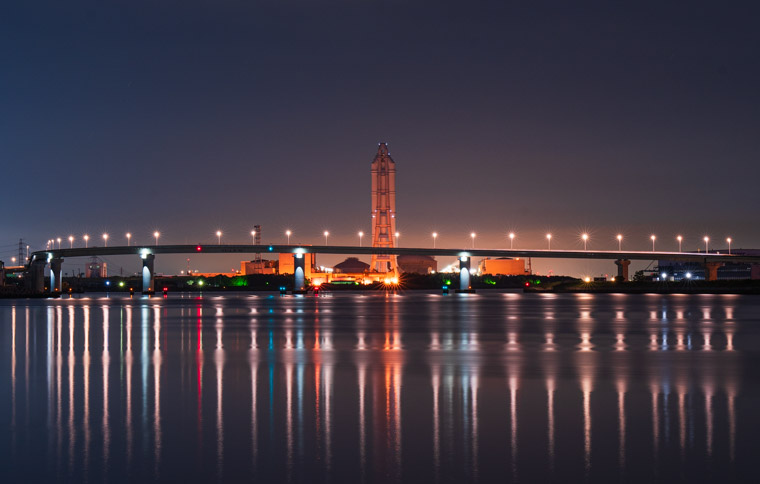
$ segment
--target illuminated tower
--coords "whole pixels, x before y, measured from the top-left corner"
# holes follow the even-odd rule
[[[389,154],[386,143],[379,143],[377,154],[371,166],[372,182],[372,246],[393,248],[396,229],[395,176],[395,164]],[[370,269],[380,272],[397,272],[397,267],[396,255],[372,255]]]

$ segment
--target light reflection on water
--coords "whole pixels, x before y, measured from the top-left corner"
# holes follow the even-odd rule
[[[711,296],[530,295],[486,292],[477,295],[383,294],[343,294],[318,298],[258,296],[151,299],[91,298],[42,301],[3,301],[0,305],[2,408],[2,472],[11,478],[108,481],[231,480],[250,478],[287,481],[462,481],[617,480],[738,481],[751,475],[756,445],[758,381],[743,368],[757,352],[760,302],[751,297]]]

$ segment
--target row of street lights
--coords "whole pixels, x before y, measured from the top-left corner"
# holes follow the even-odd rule
[[[56,243],[60,250],[62,240],[59,236],[58,238],[47,240],[47,249],[54,248]],[[584,246],[584,251],[586,251],[589,238],[589,234],[585,233],[580,235]],[[508,236],[510,243],[510,250],[514,249],[514,240],[516,236],[515,232],[510,232]],[[546,233],[547,249],[551,251],[551,242],[553,237],[551,233]],[[618,242],[618,251],[622,251],[623,234],[618,234],[616,238]],[[682,253],[682,247],[683,237],[679,235],[675,237],[678,243],[678,251]],[[709,244],[710,238],[706,235],[703,239],[705,246],[705,252],[709,252]],[[221,245],[221,240],[223,233],[221,230],[217,230],[215,234],[219,245]],[[87,249],[90,237],[87,233],[81,236]],[[437,239],[439,234],[436,232],[432,232],[433,244],[433,248],[436,248]],[[657,237],[653,233],[650,237],[652,244],[652,251],[655,252],[655,244]],[[105,232],[102,236],[104,242],[104,246],[108,247],[109,234]],[[293,233],[291,230],[286,230],[285,233],[288,245],[290,245],[290,238]],[[155,239],[155,246],[159,243],[160,232],[156,231],[152,234]],[[359,240],[359,247],[362,247],[362,241],[364,234],[363,230],[357,233]],[[475,249],[476,232],[471,232],[472,249]],[[728,244],[728,254],[731,255],[731,249],[732,237],[729,237],[725,240]],[[132,234],[128,232],[125,234],[127,241],[127,246],[131,245]],[[398,247],[398,241],[400,236],[400,232],[394,232],[395,244]],[[75,237],[71,235],[67,238],[72,249]],[[256,230],[250,232],[252,239],[252,244],[255,244],[256,234]],[[328,245],[329,231],[324,231],[325,245]]]

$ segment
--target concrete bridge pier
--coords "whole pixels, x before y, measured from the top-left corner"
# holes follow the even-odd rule
[[[58,293],[62,292],[62,281],[61,276],[62,270],[62,266],[63,258],[52,258],[50,261],[50,293]]]
[[[35,294],[40,294],[44,293],[45,289],[44,270],[47,263],[43,260],[36,259],[29,264],[28,277],[29,282],[27,287]]]
[[[470,267],[471,261],[470,257],[461,255],[459,259],[460,263],[459,286],[458,293],[475,293],[471,286],[470,277]]]
[[[141,255],[143,264],[142,271],[142,294],[154,294],[154,267],[155,255],[153,254],[147,253]]]
[[[623,282],[629,280],[629,266],[632,261],[625,259],[619,259],[614,261],[617,266],[618,271],[617,277],[621,278]]]
[[[305,258],[303,253],[297,253],[293,255],[294,259],[294,285],[293,294],[306,294],[305,283]]]
[[[725,264],[718,262],[704,262],[705,274],[705,279],[708,281],[717,281],[717,274],[718,268]]]

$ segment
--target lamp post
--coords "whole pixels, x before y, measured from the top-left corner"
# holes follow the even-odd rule
[[[433,247],[435,250],[436,246],[436,243],[438,234],[437,232],[433,232],[432,234],[433,242]]]
[[[623,236],[620,234],[618,234],[616,238],[617,238],[618,242],[618,251],[622,251],[622,242]]]
[[[58,249],[62,248],[60,247],[61,243],[61,238],[59,237],[56,239],[58,244]]]
[[[678,242],[679,250],[679,252],[682,252],[682,243],[683,237],[680,235],[679,234],[676,238]]]
[[[158,231],[155,231],[153,235],[154,235],[155,240],[156,244],[154,245],[158,246],[159,242],[158,242],[160,234]]]
[[[732,238],[730,237],[729,236],[726,240],[728,244],[728,254],[731,255],[731,246]]]
[[[70,243],[70,248],[73,248],[73,242],[74,238],[71,234],[68,238],[68,239]]]
[[[252,245],[255,245],[255,239],[256,231],[251,231],[252,241]]]
[[[546,237],[548,244],[548,250],[551,250],[551,246],[552,234],[547,232]]]
[[[107,233],[104,233],[102,237],[103,237],[104,241],[104,246],[107,247],[108,237],[109,237]]]
[[[514,249],[513,248],[513,244],[515,237],[515,233],[511,232],[508,235],[508,236],[510,240],[510,250]]]
[[[655,243],[656,237],[654,234],[650,236],[650,238],[652,242],[652,250],[654,253],[655,249]]]
[[[132,234],[128,232],[129,233],[126,233],[127,242],[127,246],[130,246],[131,244],[131,238]]]
[[[89,247],[88,246],[89,235],[85,234],[83,237],[83,238],[85,242],[85,248]]]
[[[398,241],[400,234],[399,232],[395,232],[394,237],[395,235],[395,246],[398,247]]]
[[[290,237],[292,233],[292,231],[290,230],[286,230],[285,235],[286,233],[287,241],[287,245],[290,245]]]
[[[221,230],[217,230],[216,233],[216,235],[218,239],[218,245],[221,245],[221,240],[222,232]]]
[[[473,232],[470,234],[472,241],[472,249],[476,248],[475,247],[475,240],[476,234],[477,233]]]
[[[584,251],[587,251],[587,242],[589,237],[588,234],[584,233],[581,237],[583,241],[584,245]]]
[[[324,231],[323,236],[324,234],[325,240],[325,245],[328,245],[328,241],[329,231]]]
[[[703,239],[705,243],[705,251],[706,253],[709,252],[709,237],[707,236],[706,235]]]
[[[364,234],[363,231],[359,231],[358,233],[359,241],[359,247],[363,246],[362,245],[362,238]]]

